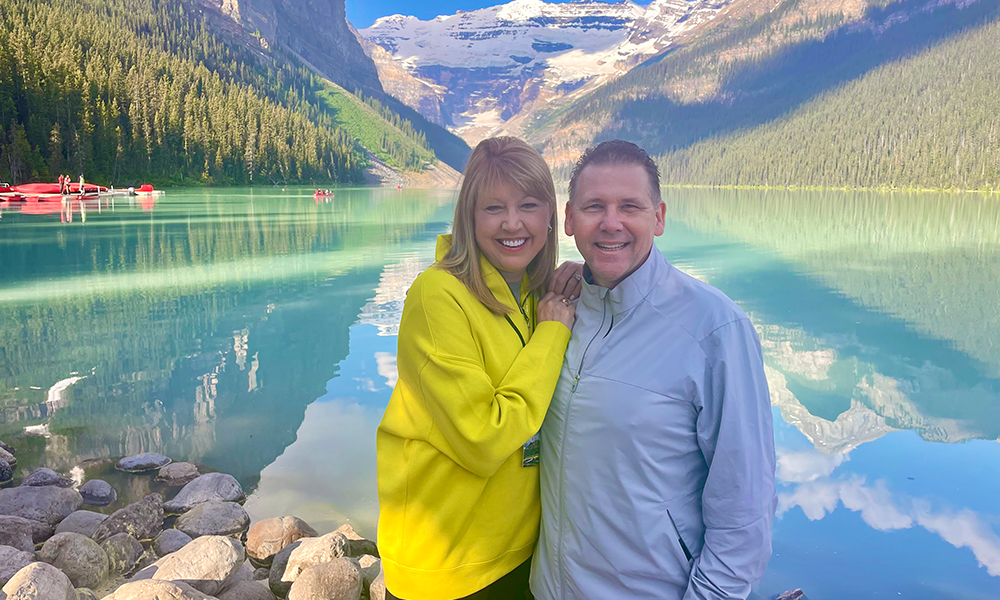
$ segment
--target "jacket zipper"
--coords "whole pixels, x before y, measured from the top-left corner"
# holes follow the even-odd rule
[[[605,298],[602,304],[602,322],[587,345],[581,357],[578,369],[574,377],[570,398],[567,399],[566,412],[562,428],[560,458],[565,461],[566,434],[570,417],[570,406],[572,402],[572,396],[576,391],[582,372],[587,352],[602,330],[607,314],[607,303]],[[560,508],[559,513],[558,544],[557,556],[559,565],[559,572],[563,573],[564,552],[563,517],[566,513],[564,501],[565,495],[563,491],[563,476],[565,469],[560,467],[559,472]],[[565,586],[560,581],[559,594],[561,598],[565,598]]]

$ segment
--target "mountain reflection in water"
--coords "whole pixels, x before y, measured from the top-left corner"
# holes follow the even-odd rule
[[[293,513],[326,532],[349,518],[359,532],[373,537],[376,523],[374,432],[396,380],[395,347],[403,301],[412,279],[432,262],[436,234],[448,231],[454,194],[387,190],[339,190],[331,204],[314,204],[310,190],[237,190],[171,191],[147,211],[126,206],[89,215],[86,224],[5,211],[0,237],[0,438],[18,447],[18,477],[41,464],[65,472],[84,461],[153,450],[235,475],[251,493],[246,506],[254,519]],[[812,598],[984,598],[1000,593],[1000,518],[995,501],[1000,493],[1000,205],[996,197],[968,195],[666,190],[668,228],[657,244],[677,267],[722,289],[744,308],[760,332],[775,418],[779,495],[773,558],[755,593],[763,597],[799,586]],[[146,477],[117,477],[103,470],[121,492],[116,509],[155,488]],[[578,257],[571,239],[561,239],[562,258]]]

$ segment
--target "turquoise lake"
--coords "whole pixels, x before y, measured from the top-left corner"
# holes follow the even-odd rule
[[[255,520],[294,513],[324,533],[349,520],[361,534],[374,537],[376,524],[375,431],[396,379],[396,333],[407,287],[432,262],[435,237],[450,230],[454,193],[340,188],[329,202],[316,203],[306,188],[171,190],[150,202],[122,199],[61,220],[59,214],[23,214],[9,207],[0,211],[0,439],[17,448],[17,479],[41,465],[67,473],[85,461],[152,451],[235,475],[250,495],[245,507]],[[771,562],[754,592],[762,598],[799,587],[813,600],[883,598],[996,600],[1000,595],[1000,197],[988,195],[666,189],[667,228],[656,243],[675,266],[723,290],[748,313],[761,336],[774,415],[779,499]],[[155,489],[150,477],[116,476],[105,467],[102,472],[122,496],[111,511]],[[571,238],[562,239],[561,259],[579,259]]]

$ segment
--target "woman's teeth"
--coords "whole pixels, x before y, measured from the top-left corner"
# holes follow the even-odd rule
[[[523,237],[522,239],[512,240],[499,240],[500,243],[505,246],[510,248],[514,248],[522,246],[526,241]]]

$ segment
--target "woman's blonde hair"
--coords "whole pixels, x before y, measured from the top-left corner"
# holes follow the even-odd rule
[[[477,201],[480,195],[500,185],[507,185],[542,202],[551,210],[550,224],[543,247],[527,267],[529,291],[541,297],[547,290],[557,262],[557,212],[555,190],[550,170],[541,155],[525,142],[517,138],[507,136],[486,139],[480,142],[473,151],[463,174],[463,179],[455,210],[452,232],[452,247],[435,266],[449,272],[465,284],[476,298],[495,314],[502,315],[511,312],[510,308],[495,298],[487,286],[480,265],[480,250],[476,242],[476,228],[475,217]]]

